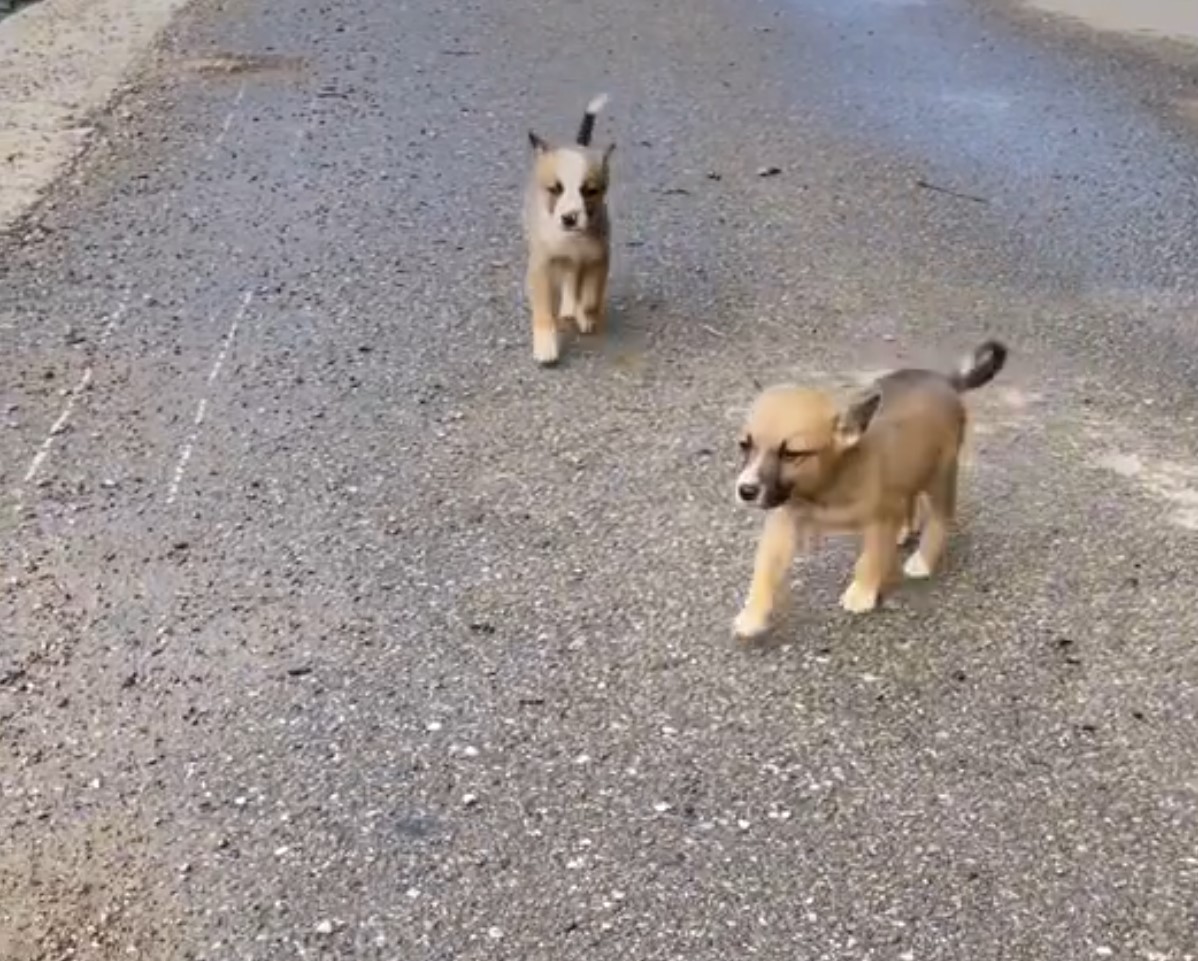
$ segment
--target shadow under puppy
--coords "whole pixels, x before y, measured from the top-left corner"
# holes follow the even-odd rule
[[[928,578],[941,560],[956,507],[959,454],[968,418],[961,394],[987,384],[1005,366],[1006,346],[993,340],[984,343],[951,374],[915,369],[900,369],[877,380],[845,408],[823,391],[791,386],[769,387],[755,400],[740,440],[745,463],[735,485],[738,501],[768,511],[746,603],[734,623],[734,632],[744,640],[761,635],[769,626],[801,537],[811,544],[822,532],[861,533],[862,545],[852,580],[841,599],[841,607],[853,613],[872,611],[897,576],[898,548],[922,525],[918,546],[902,568],[909,578]]]
[[[573,321],[583,335],[601,327],[605,318],[606,291],[610,259],[610,228],[606,199],[609,177],[609,162],[615,143],[600,151],[590,146],[596,116],[606,104],[606,95],[597,96],[587,105],[574,144],[553,146],[533,132],[528,133],[534,152],[534,163],[525,193],[524,226],[528,251],[527,288],[531,309],[534,360],[543,365],[555,364],[559,357],[558,319]]]

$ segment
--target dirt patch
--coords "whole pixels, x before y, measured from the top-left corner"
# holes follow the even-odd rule
[[[307,62],[301,57],[272,54],[216,54],[210,56],[191,58],[182,62],[182,70],[206,76],[241,76],[269,72],[297,73],[303,70]]]
[[[30,837],[30,832],[0,859],[0,956],[9,961],[56,961],[62,959],[168,958],[181,956],[180,922],[171,897],[154,882],[162,875],[158,869],[146,870],[144,840],[130,824],[88,818],[83,825],[52,836]]]

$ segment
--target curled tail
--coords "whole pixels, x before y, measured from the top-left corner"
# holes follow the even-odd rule
[[[608,94],[600,94],[591,100],[587,105],[576,138],[577,144],[584,146],[590,145],[596,117],[606,104],[608,99]]]
[[[1008,355],[1008,348],[997,340],[987,340],[970,355],[963,360],[957,371],[950,375],[950,382],[957,392],[964,392],[982,387],[995,377],[1004,366]]]

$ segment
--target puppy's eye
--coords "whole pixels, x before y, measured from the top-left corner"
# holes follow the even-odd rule
[[[746,454],[750,452],[753,445],[751,437],[747,436],[739,440],[738,445],[741,451]]]
[[[581,193],[584,198],[588,199],[592,199],[599,195],[600,190],[596,185],[588,184],[581,187]]]
[[[810,451],[793,450],[789,449],[784,443],[779,450],[779,456],[782,461],[789,463],[797,463],[810,455]]]
[[[553,196],[560,196],[563,192],[563,187],[560,181],[556,181],[548,187],[548,192]]]

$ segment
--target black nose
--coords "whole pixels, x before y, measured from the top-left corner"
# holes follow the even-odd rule
[[[578,217],[576,213],[568,213],[561,216],[562,225],[568,228],[573,228],[577,225]]]
[[[742,501],[751,502],[756,500],[760,492],[760,485],[751,483],[743,483],[738,486],[738,495]]]

